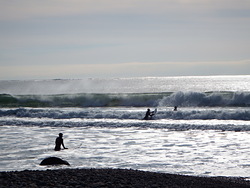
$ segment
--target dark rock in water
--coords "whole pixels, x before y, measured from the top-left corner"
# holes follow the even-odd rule
[[[66,161],[56,157],[49,157],[45,159],[39,164],[42,165],[71,165]]]

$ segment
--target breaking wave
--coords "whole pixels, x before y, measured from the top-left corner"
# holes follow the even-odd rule
[[[197,106],[223,106],[221,107],[228,106],[250,106],[250,93],[248,92],[208,92],[204,93],[196,92],[177,92],[167,96],[163,97],[158,103],[159,106],[190,106],[188,107]]]
[[[145,113],[145,109],[140,108],[140,110],[129,110],[125,108],[87,108],[83,109],[79,108],[21,108],[9,108],[7,109],[0,109],[0,117],[5,117],[9,116],[21,118],[39,118],[62,119],[84,118],[87,119],[141,119]],[[249,108],[190,108],[184,108],[178,111],[174,111],[169,108],[167,109],[161,108],[157,110],[157,114],[153,119],[164,119],[187,120],[199,119],[206,120],[212,119],[225,120],[250,120],[250,113]]]
[[[250,106],[250,92],[184,92],[171,92],[167,93],[149,93],[107,94],[86,94],[88,93],[78,94],[42,95],[18,95],[0,94],[0,107],[117,107],[121,106],[128,107],[156,107],[169,106],[196,107],[206,106],[210,107],[215,106],[219,106],[226,107],[224,106],[246,107]]]
[[[145,114],[146,110],[144,107],[101,107],[75,108],[31,108],[24,107],[26,108],[0,108],[0,125],[15,126],[38,126],[43,127],[47,126],[52,127],[128,127],[155,128],[162,128],[178,130],[196,129],[203,130],[211,130],[246,131],[250,131],[250,112],[249,107],[180,107],[177,111],[173,111],[173,107],[163,107],[157,108],[157,112],[152,120],[142,120]]]

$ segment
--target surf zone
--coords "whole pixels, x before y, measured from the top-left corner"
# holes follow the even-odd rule
[[[166,93],[148,93],[106,94],[89,94],[85,93],[81,94],[67,94],[45,95],[20,95],[0,94],[0,107],[161,107],[166,106],[199,107],[206,106],[211,107],[215,106],[220,107],[218,106],[250,107],[250,93],[248,92],[170,92]]]

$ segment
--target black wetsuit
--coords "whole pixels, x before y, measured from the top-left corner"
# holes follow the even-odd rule
[[[149,111],[148,109],[144,118],[142,119],[147,120],[148,120],[150,115],[151,115],[150,109]]]
[[[56,145],[54,150],[56,151],[60,151],[61,150],[61,146],[62,144],[64,148],[63,139],[62,137],[57,137],[55,143]]]

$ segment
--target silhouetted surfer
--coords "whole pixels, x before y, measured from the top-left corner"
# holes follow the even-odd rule
[[[177,106],[174,106],[174,111],[177,111]]]
[[[153,110],[151,113],[150,109],[147,109],[147,111],[144,118],[143,119],[143,120],[147,120],[152,119],[152,116],[155,115],[155,114],[157,110],[156,108],[154,112]]]
[[[150,109],[147,109],[147,111],[144,118],[142,119],[147,120],[148,120],[150,115],[151,114]]]
[[[62,145],[64,149],[69,149],[65,147],[63,141],[63,137],[62,139],[63,135],[62,133],[59,133],[59,137],[56,138],[55,145],[55,149],[53,150],[58,151],[62,150],[61,149],[61,145]]]

